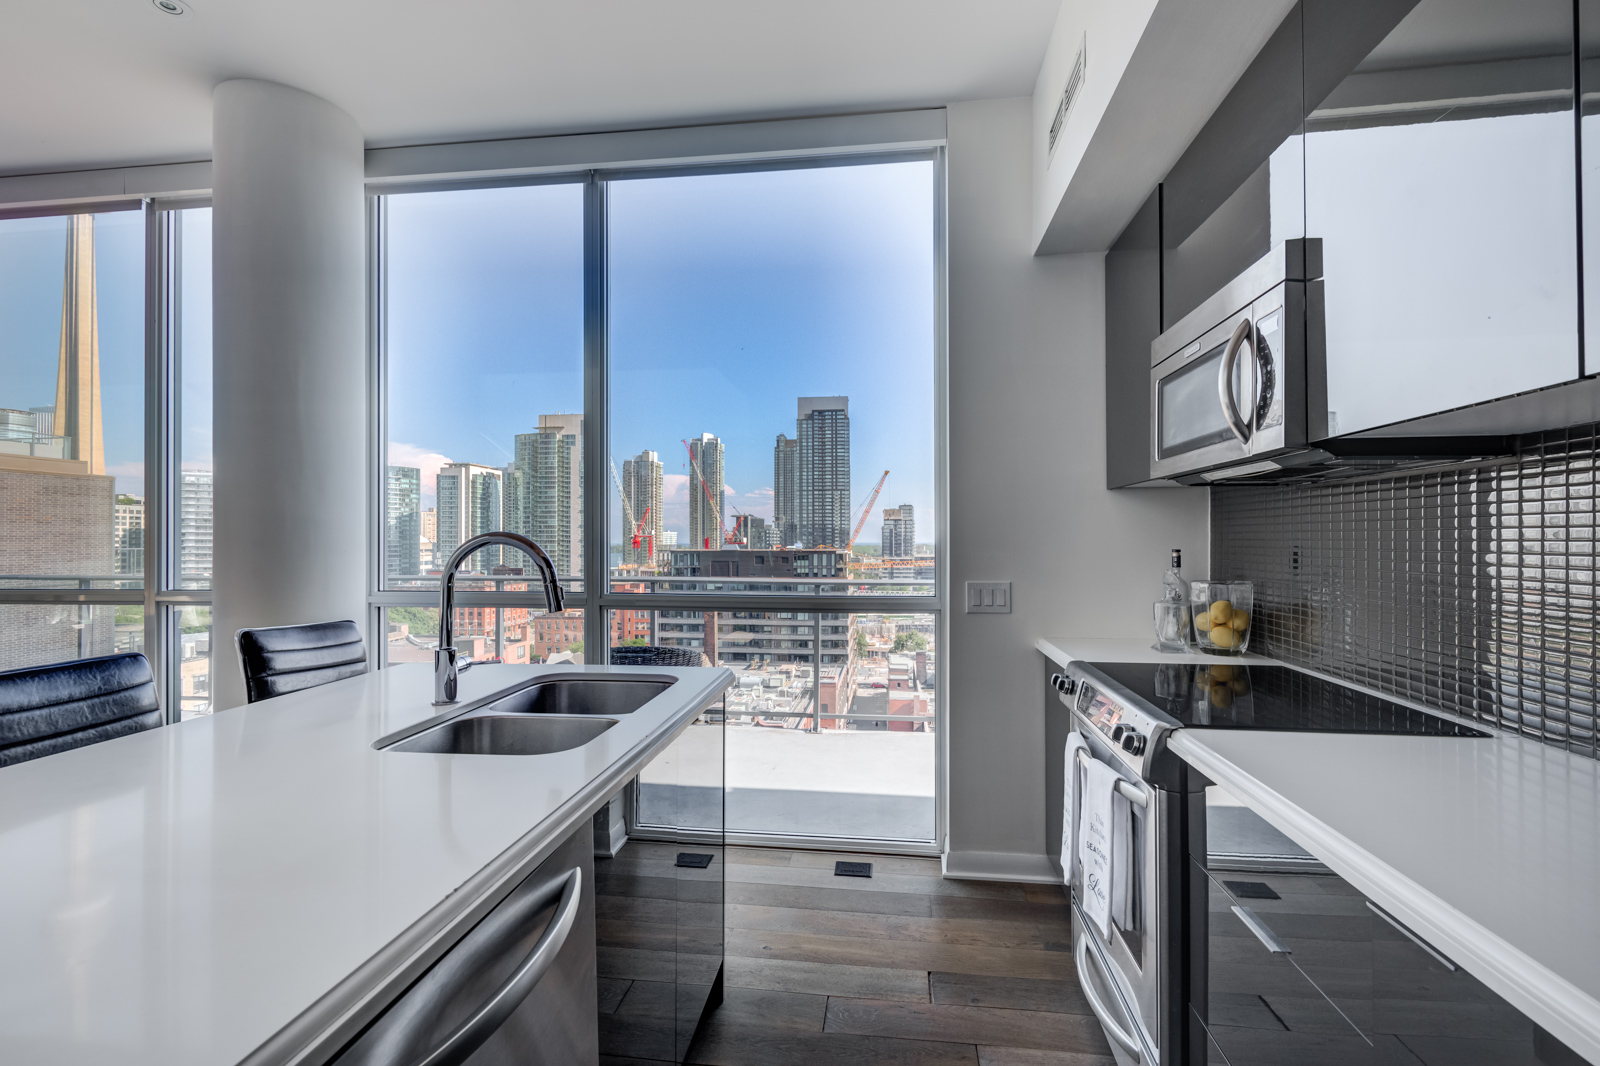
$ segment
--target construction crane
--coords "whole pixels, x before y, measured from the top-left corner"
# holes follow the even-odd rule
[[[845,548],[846,552],[852,552],[856,542],[889,475],[889,471],[885,470],[882,476],[870,494],[860,517]]]
[[[728,530],[723,520],[723,509],[718,504],[699,466],[689,442],[685,439],[681,441],[685,447],[695,476],[701,485],[709,506],[716,515],[723,544],[736,546],[740,543],[736,532]],[[711,550],[710,537],[706,536],[703,548]],[[737,515],[743,514],[738,508],[730,503]]]
[[[632,547],[637,550],[640,544],[642,530],[645,518],[641,517],[636,523],[633,515],[631,506],[617,470],[614,459],[608,457],[611,475],[618,491],[623,506],[626,524],[624,528],[633,527]],[[653,535],[651,541],[651,551],[648,557],[650,561],[654,563],[653,540]],[[647,505],[646,516],[650,513]]]
[[[635,521],[630,504],[619,475],[613,458],[609,458],[610,471],[623,506],[626,520],[628,526],[633,526]]]
[[[631,546],[637,552],[643,540],[648,540],[649,544],[647,557],[653,560],[654,556],[653,545],[653,532],[647,538],[644,531],[649,518],[651,509],[648,505],[640,518],[633,531]]]

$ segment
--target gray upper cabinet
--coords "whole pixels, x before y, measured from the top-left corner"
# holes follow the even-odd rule
[[[1408,436],[1408,420],[1567,382],[1580,376],[1578,332],[1578,242],[1572,54],[1574,15],[1570,0],[1304,0],[1307,113],[1304,136],[1305,233],[1322,239],[1326,304],[1326,397],[1308,412],[1311,440],[1380,429]]]
[[[1580,127],[1582,151],[1581,181],[1584,192],[1583,221],[1584,277],[1584,361],[1586,374],[1600,373],[1600,0],[1578,0],[1580,61],[1579,68],[1582,108]]]
[[[1106,335],[1107,358],[1106,371],[1107,485],[1112,488],[1127,487],[1150,480],[1151,436],[1149,429],[1149,346],[1161,331],[1160,189],[1152,193],[1107,253],[1105,263]]]
[[[1294,6],[1162,182],[1162,329],[1172,326],[1285,240],[1305,236],[1302,147],[1303,103],[1302,7]]]
[[[1282,242],[1301,237],[1321,242],[1321,275],[1305,326],[1305,443],[1292,461],[1360,471],[1362,462],[1490,454],[1513,448],[1518,435],[1600,420],[1600,357],[1600,312],[1600,0],[1302,0],[1287,13],[1107,257],[1108,485],[1150,484],[1150,358],[1136,340],[1148,333],[1151,300],[1161,308],[1156,333],[1172,328]],[[1153,281],[1149,253],[1152,225],[1159,254]]]

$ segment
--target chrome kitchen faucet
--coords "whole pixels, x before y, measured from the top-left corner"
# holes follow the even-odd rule
[[[453,646],[454,584],[457,570],[472,554],[488,546],[499,545],[517,548],[532,559],[541,576],[548,612],[555,613],[563,610],[564,594],[558,580],[554,564],[543,548],[524,535],[502,531],[480,534],[461,544],[450,556],[441,578],[440,625],[438,645],[435,652],[434,689],[434,706],[443,706],[457,703],[457,682],[459,673],[472,665],[471,660],[458,664],[456,650]]]

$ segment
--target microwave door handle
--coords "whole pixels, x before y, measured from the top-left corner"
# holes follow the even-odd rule
[[[1248,446],[1253,432],[1252,424],[1241,416],[1232,387],[1232,377],[1241,346],[1248,341],[1251,345],[1251,362],[1254,363],[1253,321],[1247,316],[1236,327],[1228,344],[1219,369],[1218,389],[1223,415],[1230,429],[1242,444]]]

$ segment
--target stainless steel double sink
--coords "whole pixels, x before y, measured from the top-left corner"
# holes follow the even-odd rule
[[[373,747],[389,752],[490,755],[547,755],[574,749],[590,742],[618,723],[616,716],[633,713],[675,683],[671,680],[639,678],[554,677],[529,681],[444,720],[380,738]]]

